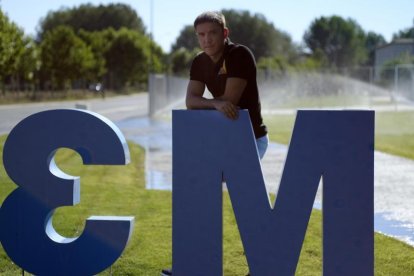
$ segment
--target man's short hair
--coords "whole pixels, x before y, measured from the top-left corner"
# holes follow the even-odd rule
[[[197,25],[208,22],[214,23],[218,24],[223,30],[226,26],[226,24],[224,15],[220,12],[216,11],[206,11],[208,12],[204,12],[198,16],[197,17],[194,22],[194,27],[196,30]]]

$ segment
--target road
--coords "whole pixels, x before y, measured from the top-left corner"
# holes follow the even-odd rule
[[[128,96],[120,96],[102,99],[96,99],[76,101],[52,102],[33,103],[6,105],[0,105],[0,134],[4,134],[9,133],[12,128],[19,122],[26,117],[30,115],[44,110],[68,108],[87,108],[88,110],[96,112],[115,122],[134,117],[142,117],[148,114],[148,93],[140,93]]]

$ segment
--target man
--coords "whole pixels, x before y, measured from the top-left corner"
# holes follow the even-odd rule
[[[229,30],[226,26],[224,16],[218,12],[205,12],[198,16],[194,22],[194,26],[202,52],[195,57],[192,64],[190,74],[190,79],[187,90],[186,103],[188,109],[209,109],[213,108],[221,112],[230,119],[237,119],[239,109],[248,109],[257,143],[260,158],[263,157],[268,145],[267,129],[263,122],[256,78],[256,66],[254,56],[248,48],[242,45],[231,43],[229,37]],[[202,96],[206,86],[215,98],[207,99]]]
[[[215,109],[221,112],[228,118],[234,120],[238,118],[239,109],[248,109],[254,132],[259,156],[263,158],[268,145],[268,140],[267,129],[263,122],[256,78],[256,65],[254,57],[250,50],[245,46],[230,42],[229,35],[229,30],[226,25],[224,16],[218,12],[206,12],[199,15],[194,22],[194,26],[200,47],[203,51],[194,58],[190,72],[190,79],[187,90],[186,103],[188,109]],[[202,97],[206,86],[213,96],[213,100]],[[164,269],[161,274],[163,276],[173,275],[171,269]]]

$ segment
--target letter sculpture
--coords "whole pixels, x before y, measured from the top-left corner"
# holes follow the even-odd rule
[[[77,238],[66,238],[58,234],[52,226],[52,217],[55,209],[62,206],[72,206],[80,201],[80,183],[79,178],[67,175],[60,171],[54,161],[55,152],[62,147],[69,148],[79,153],[85,164],[120,165],[129,163],[129,150],[125,140],[118,128],[106,118],[91,112],[76,110],[49,110],[32,115],[21,121],[10,133],[5,143],[3,156],[5,169],[10,177],[18,186],[5,200],[0,210],[0,240],[7,254],[18,266],[31,273],[38,275],[93,275],[110,266],[122,253],[131,235],[134,221],[133,217],[105,217],[92,216],[87,220],[83,234]]]
[[[373,235],[374,111],[298,111],[286,161],[274,208],[271,208],[266,190],[249,117],[247,111],[241,111],[238,120],[228,120],[218,111],[173,111],[173,275],[222,275],[222,178],[226,181],[251,275],[294,275],[321,176],[323,180],[323,275],[373,275],[374,249]]]

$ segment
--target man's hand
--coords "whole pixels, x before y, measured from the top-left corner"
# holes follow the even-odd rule
[[[221,112],[230,119],[234,120],[238,118],[239,109],[238,104],[240,98],[246,86],[247,82],[246,80],[238,78],[228,78],[226,84],[225,93],[221,96],[214,99],[207,99],[203,97],[203,95],[205,88],[205,84],[199,81],[190,80],[187,88],[186,105],[188,109],[211,109],[213,108]]]
[[[230,119],[234,120],[238,118],[239,107],[233,104],[229,101],[221,100],[216,100],[215,99],[214,104],[215,109],[221,112],[227,117]]]

